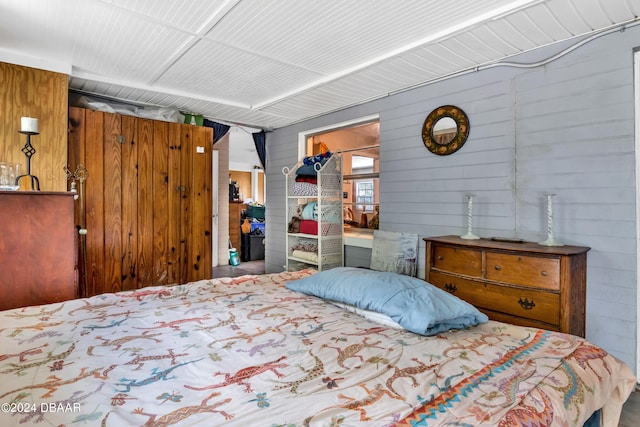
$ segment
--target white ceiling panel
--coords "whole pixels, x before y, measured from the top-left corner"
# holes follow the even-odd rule
[[[188,92],[194,92],[213,97],[232,100],[243,104],[250,105],[258,101],[273,97],[287,90],[292,86],[302,86],[305,82],[316,80],[321,76],[317,73],[283,63],[262,55],[258,55],[202,39],[175,64],[166,71],[157,81],[158,86],[166,86],[171,87],[175,85]]]
[[[565,28],[573,35],[578,35],[589,31],[592,29],[578,11],[578,8],[572,0],[563,0],[565,1],[548,2],[544,5],[549,8],[551,12],[557,21],[562,23]],[[600,0],[602,4],[608,0]]]
[[[103,2],[136,14],[149,20],[154,20],[167,26],[194,34],[198,33],[207,26],[211,17],[222,16],[226,13],[231,6],[229,0],[214,0],[204,1],[182,0],[154,0],[151,2],[147,0],[102,0]]]
[[[603,28],[614,23],[607,14],[603,2],[600,0],[573,0],[574,5],[577,14],[579,14],[583,21],[592,29]]]
[[[440,43],[429,45],[417,51],[420,52],[428,58],[431,58],[438,63],[442,68],[441,74],[448,74],[452,72],[466,68],[474,64],[471,58],[467,58],[455,50],[455,46],[448,47],[454,42],[448,41]]]
[[[531,21],[537,24],[541,28],[542,32],[548,36],[552,40],[561,40],[573,37],[575,35],[565,26],[562,23],[547,5],[543,4],[538,6],[527,9],[525,13]],[[560,16],[561,20],[564,17]]]
[[[485,62],[493,60],[497,55],[503,57],[509,54],[507,47],[496,38],[494,33],[486,31],[487,26],[482,26],[483,32],[479,29],[461,34],[456,37],[444,42],[448,47],[458,51],[471,51],[470,55],[475,55],[474,61],[479,62]]]
[[[527,51],[536,47],[535,43],[525,34],[521,32],[517,25],[512,22],[513,18],[510,17],[489,24],[492,30],[504,41],[510,44],[515,53]]]
[[[404,48],[422,39],[446,32],[454,27],[475,19],[481,14],[514,2],[510,0],[460,0],[448,3],[434,1],[406,0],[389,4],[388,0],[348,1],[343,0],[307,1],[302,0],[276,1],[248,0],[238,4],[231,14],[219,23],[207,36],[215,40],[246,51],[258,53],[291,64],[326,74],[332,74],[379,56],[384,53]]]
[[[277,128],[433,81],[440,78],[504,60],[542,46],[586,36],[611,27],[637,24],[640,0],[457,0],[451,3],[438,0],[322,0],[53,0],[0,0],[0,59],[33,58],[35,62],[65,64],[71,71],[69,83],[72,90],[139,104],[173,107],[223,122],[244,124],[257,128]]]
[[[461,68],[466,64],[472,63],[473,64],[484,63],[492,60],[493,56],[487,54],[484,48],[485,46],[480,43],[478,39],[473,37],[470,33],[460,34],[458,37],[445,40],[437,44],[442,50],[442,56],[457,59],[453,62]]]
[[[535,21],[529,13],[517,13],[505,19],[512,31],[511,36],[518,34],[521,40],[526,40],[525,44],[521,45],[524,50],[532,49],[538,46],[542,46],[554,42],[550,28],[555,28],[556,24],[552,21],[546,22]]]

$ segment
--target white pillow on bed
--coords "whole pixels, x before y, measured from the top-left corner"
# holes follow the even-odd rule
[[[353,313],[363,317],[376,323],[396,329],[404,329],[403,327],[388,316],[384,314],[368,310],[362,309],[352,305],[336,302],[331,303],[345,310]]]
[[[292,290],[319,297],[328,300],[352,305],[362,309],[384,314],[409,331],[428,336],[454,329],[461,329],[487,322],[489,318],[473,306],[455,296],[420,279],[391,272],[383,272],[367,269],[348,267],[339,267],[313,274],[308,277],[287,282],[286,287]]]

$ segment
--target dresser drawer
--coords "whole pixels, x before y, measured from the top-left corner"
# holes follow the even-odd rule
[[[429,277],[429,281],[440,288],[445,290],[477,307],[504,313],[520,317],[532,319],[558,326],[560,313],[559,302],[559,294],[529,289],[487,284],[480,281],[469,280],[436,272],[432,272]]]
[[[480,288],[484,286],[481,282],[465,279],[447,274],[432,271],[429,276],[429,282],[434,285],[464,300],[477,307],[493,308],[487,299],[486,301],[479,292]]]
[[[484,290],[483,296],[491,300],[491,308],[497,311],[521,317],[538,320],[549,324],[558,325],[560,316],[560,299],[559,294],[527,289],[513,288],[487,284]]]
[[[433,250],[432,267],[441,270],[459,273],[476,277],[482,277],[482,252],[477,250],[447,246],[434,245]]]
[[[559,259],[555,258],[548,258],[517,254],[511,254],[491,252],[487,252],[486,257],[486,278],[493,281],[513,284],[556,291],[560,289],[560,272]]]
[[[545,329],[555,331],[560,331],[559,324],[550,324],[532,319],[509,315],[510,314],[501,313],[485,309],[479,309],[484,313],[492,320],[507,323],[528,327],[532,327]]]

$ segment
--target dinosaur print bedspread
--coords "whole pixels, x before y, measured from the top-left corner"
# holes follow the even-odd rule
[[[284,426],[519,426],[581,426],[593,411],[604,406],[604,420],[616,426],[619,409],[636,382],[630,369],[602,350],[577,337],[494,322],[473,328],[426,337],[376,324],[325,301],[286,290],[284,282],[314,274],[313,269],[296,272],[207,280],[170,287],[154,287],[35,307],[0,312],[0,426]]]

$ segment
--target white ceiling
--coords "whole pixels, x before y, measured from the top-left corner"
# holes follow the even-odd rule
[[[532,49],[634,21],[640,12],[640,0],[262,0],[0,0],[0,60],[69,73],[71,89],[146,105],[171,106],[222,122],[243,124],[264,129],[277,128],[433,81],[459,71],[475,69]]]

